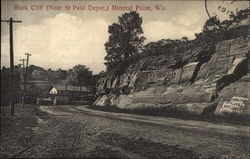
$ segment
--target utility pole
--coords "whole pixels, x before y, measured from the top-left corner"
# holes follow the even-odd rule
[[[23,70],[23,78],[24,80],[25,70],[25,63],[26,59],[19,59],[21,60],[18,60],[22,62]]]
[[[10,50],[10,72],[11,70],[10,77],[10,103],[11,111],[11,115],[14,115],[14,108],[15,106],[13,94],[14,88],[13,89],[14,83],[14,59],[13,38],[13,23],[22,23],[22,21],[18,21],[14,20],[11,18],[8,20],[1,20],[1,22],[5,22],[9,23],[9,30],[10,38],[9,36]]]
[[[22,64],[18,64],[19,80],[19,88],[21,91],[22,79],[22,72],[21,74],[22,70]],[[22,93],[20,90],[19,93],[19,102],[20,100],[21,95],[22,97]]]
[[[27,56],[26,64],[26,68],[24,82],[24,93],[23,104],[23,108],[24,108],[26,97],[27,86],[28,74],[28,68],[29,56],[31,56],[31,54],[27,53],[24,54]]]
[[[23,73],[22,74],[24,75],[22,76],[24,81],[24,86],[25,84],[25,63],[26,59],[20,59],[20,61],[22,61],[23,69]],[[24,109],[24,101],[25,95],[23,92],[22,97],[22,105]]]

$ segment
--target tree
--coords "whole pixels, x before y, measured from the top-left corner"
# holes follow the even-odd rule
[[[214,17],[209,18],[205,23],[203,27],[203,33],[208,33],[213,32],[217,30],[221,27],[221,23],[217,16],[212,16]]]
[[[46,80],[47,76],[46,71],[44,70],[34,70],[31,75],[31,78],[29,79],[36,80]]]
[[[230,16],[230,20],[231,19],[235,22],[239,23],[241,21],[245,19],[248,19],[249,21],[248,15],[249,17],[250,10],[248,7],[247,9],[241,10],[238,12],[237,11],[235,15],[233,12]]]
[[[57,80],[62,80],[66,79],[67,75],[67,71],[66,70],[62,70],[60,67],[58,70],[54,71],[54,79]]]
[[[10,86],[10,69],[5,67],[3,67],[1,71],[1,105],[7,105],[9,104]],[[20,80],[22,69],[21,70],[19,66],[14,66],[14,81],[15,81],[13,86],[14,90],[12,95],[16,97],[20,96],[19,95],[20,89]],[[15,97],[14,102],[17,102],[18,100],[18,98],[16,98]]]
[[[141,25],[142,23],[142,19],[137,12],[133,11],[124,14],[120,17],[118,17],[118,23],[113,23],[113,24],[109,26],[108,31],[110,35],[107,43],[105,43],[105,47],[107,54],[108,55],[104,58],[107,62],[105,63],[108,69],[112,68],[115,64],[120,63],[128,59],[130,56],[139,54],[141,52],[145,38],[145,37],[142,36],[143,32]]]
[[[189,41],[187,40],[189,39],[185,36],[186,37],[182,37],[181,40],[185,42]]]
[[[75,66],[71,69],[68,71],[67,82],[69,84],[80,86],[87,86],[91,81],[92,75],[92,71],[89,71],[89,68],[85,67],[87,66],[81,65],[77,65]]]
[[[35,78],[33,74],[34,70],[36,73],[36,71],[41,72],[45,71],[42,67],[34,65],[29,65],[28,68],[28,79],[36,80],[33,78]]]

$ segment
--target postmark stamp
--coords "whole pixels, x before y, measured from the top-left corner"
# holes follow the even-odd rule
[[[216,17],[220,20],[223,20],[230,19],[230,18],[238,13],[240,9],[238,5],[239,1],[240,0],[221,0],[217,1],[211,0],[205,0],[205,6],[206,12],[209,18]],[[215,22],[214,22],[217,26],[219,24]]]

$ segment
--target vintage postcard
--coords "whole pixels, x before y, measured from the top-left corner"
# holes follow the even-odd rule
[[[250,58],[249,35],[249,1],[239,0],[84,0],[1,0],[1,145],[0,158],[110,158],[189,159],[206,159],[211,158],[220,159],[246,159],[250,158],[249,149],[249,125],[250,114],[249,93],[250,79],[249,62]]]

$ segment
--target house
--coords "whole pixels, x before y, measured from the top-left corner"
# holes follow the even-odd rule
[[[50,91],[49,90],[49,94],[58,95],[66,95],[83,94],[89,92],[89,91],[86,87],[78,86],[64,85],[66,86],[60,85],[54,85]]]
[[[52,98],[53,102],[52,101],[53,105],[60,103],[62,104],[69,103],[75,97],[80,96],[86,94],[90,92],[86,87],[81,86],[63,85],[55,85],[50,89],[49,93]]]

